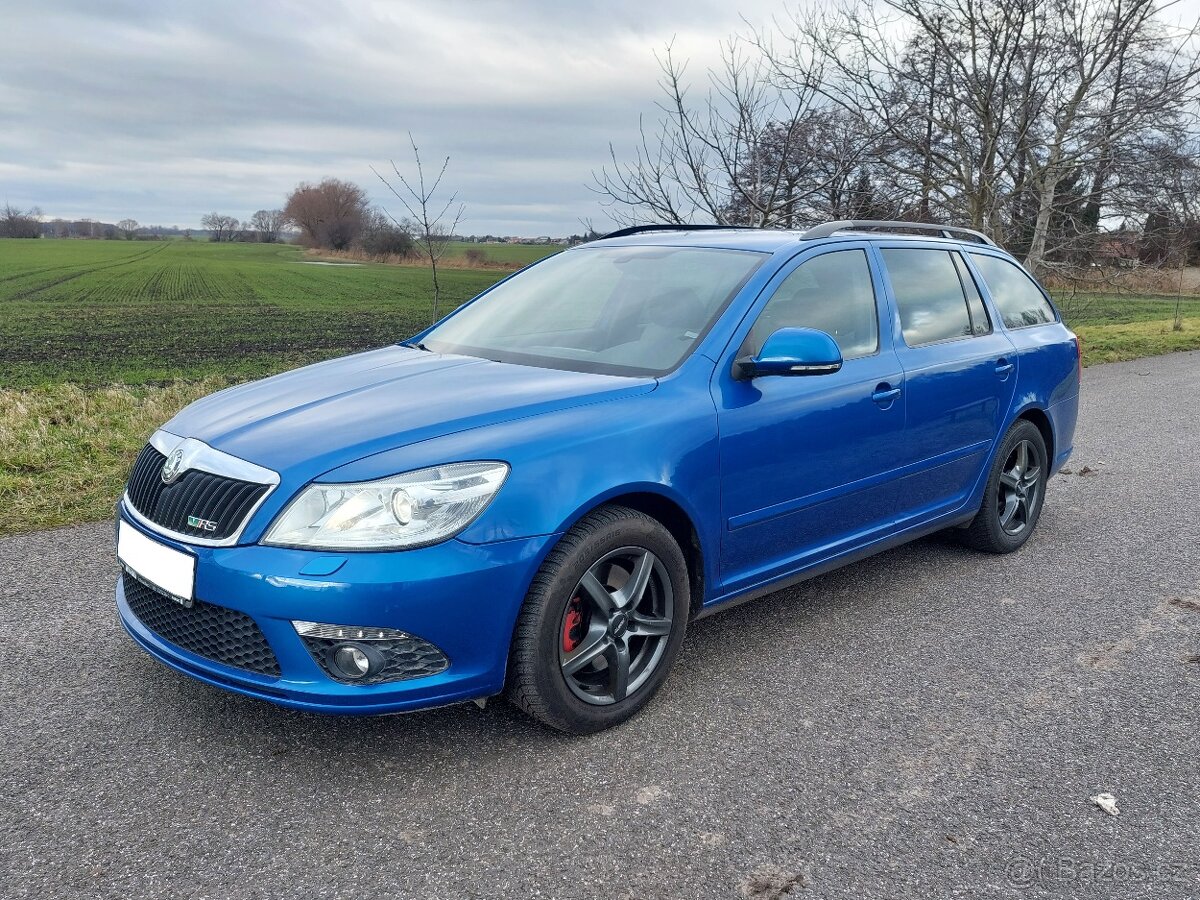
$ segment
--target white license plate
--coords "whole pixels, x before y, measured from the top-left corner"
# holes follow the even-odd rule
[[[147,537],[123,520],[118,525],[117,553],[121,563],[140,579],[168,594],[179,603],[191,607],[194,596],[195,557],[162,544]]]

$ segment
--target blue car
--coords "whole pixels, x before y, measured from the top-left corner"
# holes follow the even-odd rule
[[[190,405],[156,432],[137,458],[118,509],[118,613],[134,641],[162,663],[210,684],[300,710],[349,714],[394,713],[501,695],[553,729],[586,734],[628,719],[661,688],[693,619],[942,529],[984,552],[1007,553],[1022,547],[1037,526],[1048,479],[1070,455],[1078,405],[1080,347],[1045,293],[1014,259],[976,231],[912,223],[832,222],[803,231],[659,226],[626,229],[526,267],[403,344],[333,360],[219,392]]]

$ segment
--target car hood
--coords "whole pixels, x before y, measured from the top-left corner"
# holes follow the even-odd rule
[[[472,428],[653,390],[655,379],[601,375],[500,363],[477,358],[439,354],[395,346],[313,365],[276,376],[223,390],[188,406],[163,427],[173,435],[196,438],[224,452],[275,470],[289,483],[305,482],[344,464],[402,446]],[[505,447],[496,447],[495,456],[503,458]]]

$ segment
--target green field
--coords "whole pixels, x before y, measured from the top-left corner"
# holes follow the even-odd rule
[[[395,342],[416,332],[432,320],[429,270],[416,266],[351,265],[310,265],[301,250],[290,246],[176,241],[136,243],[107,241],[0,240],[0,386],[17,387],[67,381],[85,384],[142,384],[215,375],[237,379],[267,374],[295,364]],[[449,268],[441,273],[444,313],[507,274],[501,270]]]
[[[65,382],[81,384],[150,384],[215,376],[231,379],[256,377],[302,363],[395,342],[421,329],[432,317],[429,271],[419,266],[364,265],[314,265],[298,247],[177,241],[135,243],[111,241],[0,240],[0,387],[18,387]],[[1172,330],[1174,297],[1078,296],[1063,304],[1065,317],[1087,340],[1089,361],[1106,361],[1200,346],[1200,300],[1192,296],[1183,300],[1184,329]],[[443,313],[506,275],[502,269],[443,268]],[[528,263],[558,248],[532,245],[477,245],[457,243],[450,247],[450,260],[474,246],[486,252],[492,262],[514,265]]]

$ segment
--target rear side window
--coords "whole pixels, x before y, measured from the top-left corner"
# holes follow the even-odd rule
[[[897,304],[905,343],[910,347],[973,336],[975,332],[962,283],[950,251],[912,248],[881,250]]]
[[[878,349],[878,325],[874,290],[868,261],[864,250],[854,249],[823,254],[803,262],[780,284],[753,327],[746,344],[748,353],[756,354],[770,335],[783,327],[801,327],[818,329],[831,335],[837,343],[844,360],[871,355]]]
[[[1014,263],[1000,258],[978,254],[972,254],[973,261],[983,277],[993,300],[1007,328],[1019,328],[1055,322],[1055,312],[1041,291],[1025,271]]]

